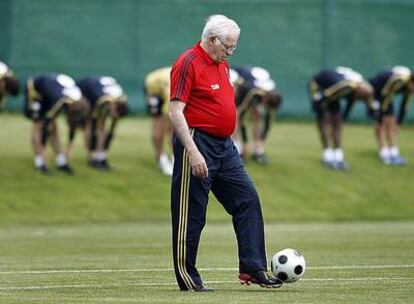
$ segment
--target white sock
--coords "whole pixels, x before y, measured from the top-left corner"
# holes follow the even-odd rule
[[[390,150],[389,148],[385,146],[386,147],[382,147],[379,152],[379,157],[382,159],[388,159],[390,156]]]
[[[328,162],[332,162],[334,159],[334,153],[332,148],[327,148],[323,150],[323,152],[322,157],[323,161]]]
[[[60,153],[56,156],[56,162],[57,166],[63,166],[67,164],[67,159],[65,155],[66,154]]]
[[[158,164],[162,172],[167,175],[171,176],[173,172],[173,165],[170,161],[167,155],[163,153],[162,155],[161,153],[159,160],[158,159]]]
[[[40,155],[35,155],[34,160],[34,162],[35,168],[39,168],[45,165],[45,163],[43,157]]]
[[[97,161],[102,161],[106,159],[107,157],[106,152],[96,151],[94,152],[92,152],[91,156],[92,160]]]
[[[97,161],[98,159],[99,152],[94,151],[94,152],[91,153],[91,158],[93,161]]]
[[[342,149],[340,148],[336,148],[336,150],[335,148],[333,152],[334,154],[334,160],[337,162],[343,162],[344,160],[344,154]]]
[[[399,154],[399,150],[398,147],[394,146],[393,146],[391,147],[390,148],[390,155],[394,157],[397,156],[399,156],[400,152]]]
[[[96,155],[98,161],[102,161],[106,159],[107,157],[107,156],[106,152],[100,151],[102,152],[97,152]]]
[[[255,155],[260,155],[264,154],[264,148],[262,146],[259,146],[255,147],[254,151]]]
[[[160,165],[164,163],[167,163],[169,161],[168,156],[164,153],[162,153],[159,158],[158,161],[158,162]]]

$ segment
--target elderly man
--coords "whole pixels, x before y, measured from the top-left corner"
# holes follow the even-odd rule
[[[6,100],[5,98],[7,94],[8,95],[17,96],[19,92],[19,87],[20,89],[18,78],[14,77],[13,73],[9,68],[7,65],[0,61],[0,112],[4,107]]]
[[[334,70],[324,70],[313,76],[309,84],[309,91],[312,103],[312,109],[316,114],[319,133],[323,148],[322,161],[328,168],[343,170],[347,170],[348,166],[344,158],[344,154],[342,148],[342,120],[340,100],[345,97],[347,104],[343,117],[347,117],[355,100],[361,99],[365,99],[370,106],[372,102],[372,87],[363,78],[359,73],[349,68],[343,67],[339,67]]]
[[[114,136],[116,127],[119,119],[127,114],[127,98],[118,82],[114,78],[107,76],[90,76],[78,80],[77,84],[85,97],[90,107],[90,112],[88,121],[86,127],[86,139],[88,154],[88,161],[90,166],[97,169],[109,170],[111,167],[108,161],[108,154],[109,148]],[[108,127],[106,123],[108,117],[111,121]]]
[[[171,67],[165,67],[154,70],[145,77],[145,93],[147,101],[147,106],[148,112],[152,119],[152,141],[155,151],[155,156],[159,167],[164,175],[171,176],[173,172],[173,158],[166,153],[164,147],[164,139],[166,139],[169,148],[171,148],[172,142],[172,127],[168,115],[170,88],[170,79]],[[166,149],[170,151],[173,149]]]
[[[26,92],[25,115],[33,121],[32,130],[32,143],[35,155],[34,162],[36,169],[43,173],[48,174],[50,173],[47,162],[46,144],[49,137],[56,155],[56,164],[58,169],[68,174],[73,174],[73,171],[69,164],[69,158],[71,154],[73,141],[76,129],[85,125],[88,111],[88,106],[74,80],[69,76],[62,74],[48,74],[28,79],[26,87]],[[69,130],[69,138],[66,151],[62,150],[56,117],[63,111],[66,113]]]
[[[379,148],[379,158],[384,164],[391,165],[396,165],[405,166],[406,160],[401,156],[397,144],[398,124],[402,123],[405,115],[410,97],[414,90],[414,76],[411,70],[404,66],[396,66],[381,72],[369,80],[374,89],[375,95],[376,112],[372,113],[376,120],[374,127],[377,141]],[[399,94],[403,95],[398,117],[398,120],[394,114],[394,107],[393,103],[394,97]]]
[[[208,197],[210,190],[231,216],[238,243],[240,282],[246,284],[254,283],[264,287],[280,287],[283,282],[267,275],[267,264],[265,248],[264,227],[260,201],[254,185],[245,171],[237,150],[230,136],[235,129],[236,113],[233,88],[230,82],[229,67],[227,60],[235,51],[239,36],[240,30],[236,22],[222,15],[213,15],[208,18],[199,42],[179,56],[173,66],[171,74],[171,101],[169,114],[175,131],[173,146],[175,161],[172,181],[171,200],[173,240],[173,256],[175,273],[180,290],[211,291],[204,283],[196,267],[196,260],[201,232],[205,224]]]

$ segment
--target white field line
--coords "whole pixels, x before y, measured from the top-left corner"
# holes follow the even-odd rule
[[[0,275],[15,274],[43,274],[76,273],[115,273],[138,272],[166,272],[173,271],[173,268],[159,268],[147,269],[142,269],[73,269],[51,270],[35,270],[31,271],[27,270],[7,271],[0,271]],[[400,265],[353,265],[331,266],[311,266],[306,268],[309,270],[336,270],[359,269],[393,269],[398,268],[402,269],[407,268],[414,268],[414,264],[404,264]],[[215,272],[238,271],[238,268],[199,268],[198,271],[211,272]]]
[[[151,283],[138,282],[134,283],[124,283],[102,284],[68,284],[48,285],[16,286],[0,287],[0,291],[28,290],[39,290],[60,289],[64,289],[69,288],[73,289],[78,288],[102,288],[135,286],[139,287],[164,286],[171,286],[177,284],[174,282],[155,282]],[[334,278],[312,279],[301,279],[302,282],[346,282],[379,281],[409,281],[414,280],[414,278],[406,277],[396,277],[392,278],[388,277],[368,277],[364,278]],[[206,284],[218,285],[221,284],[236,283],[236,280],[226,280],[224,281],[206,281]]]

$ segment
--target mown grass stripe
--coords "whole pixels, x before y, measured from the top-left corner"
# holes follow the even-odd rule
[[[27,270],[5,271],[0,271],[0,275],[11,274],[43,274],[66,273],[111,273],[134,272],[164,272],[173,271],[173,268],[145,268],[143,269],[73,269],[51,270]],[[402,268],[400,269],[409,268],[414,268],[414,264],[405,264],[401,265],[342,265],[320,266],[311,266],[306,268],[309,270],[330,270],[363,269],[385,269]],[[227,268],[219,268],[199,268],[200,271],[213,272],[238,271],[238,268],[231,267]]]
[[[101,288],[116,287],[139,286],[171,286],[177,284],[174,282],[155,282],[151,283],[147,282],[137,282],[135,283],[125,283],[103,284],[70,284],[48,285],[18,286],[14,286],[0,287],[0,290],[4,291],[11,290],[30,290],[53,289],[76,288]],[[373,281],[410,281],[414,280],[414,278],[410,277],[362,277],[360,278],[329,278],[301,279],[301,282],[328,282],[326,281],[335,282],[350,282]],[[237,280],[224,280],[220,281],[206,281],[206,284],[222,284],[237,283]]]

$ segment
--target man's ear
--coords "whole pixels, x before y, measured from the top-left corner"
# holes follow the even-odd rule
[[[211,36],[209,37],[209,41],[212,45],[216,45],[216,42],[215,41],[217,40],[216,36]]]

